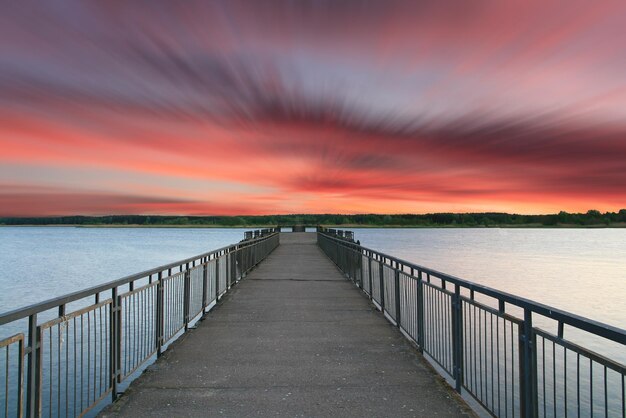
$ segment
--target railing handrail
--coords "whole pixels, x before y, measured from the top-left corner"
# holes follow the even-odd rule
[[[581,390],[589,394],[589,411],[604,407],[605,414],[624,411],[624,397],[608,395],[608,386],[623,387],[626,369],[618,350],[608,357],[573,342],[564,336],[565,323],[573,329],[588,332],[590,336],[603,338],[605,343],[626,344],[626,331],[622,329],[428,268],[361,246],[359,242],[345,240],[346,231],[323,230],[319,228],[317,238],[320,248],[354,284],[362,290],[379,311],[424,353],[442,375],[451,378],[451,384],[458,393],[473,397],[482,410],[494,416],[509,416],[509,412],[522,417],[539,417],[539,404],[543,402],[543,411],[549,405],[557,417],[575,406],[581,414]],[[543,331],[545,321],[539,321],[539,327],[533,325],[534,315],[557,322],[558,332]],[[568,381],[576,386],[577,392],[573,398],[567,396]],[[604,393],[604,399],[592,398],[597,392]],[[557,402],[557,390],[566,395]],[[491,301],[476,298],[477,294],[487,296]],[[501,376],[505,382],[501,397]],[[504,398],[504,412],[500,409]]]
[[[27,318],[31,315],[46,311],[54,308],[63,305],[109,290],[169,269],[175,267],[181,266],[193,261],[229,250],[245,247],[270,238],[279,232],[274,231],[268,235],[262,235],[257,238],[245,240],[235,244],[231,244],[214,250],[147,270],[129,275],[115,280],[70,293],[6,312],[0,314],[0,326],[17,320]]]
[[[317,232],[328,238],[336,241],[343,246],[375,254],[381,258],[383,263],[388,260],[417,271],[428,274],[452,284],[456,284],[469,290],[483,294],[525,309],[529,309],[535,313],[572,326],[621,344],[626,345],[626,330],[557,308],[479,284],[428,268],[363,246],[352,242],[348,242],[344,239],[337,238],[325,231],[321,230]],[[410,274],[403,271],[404,274]]]

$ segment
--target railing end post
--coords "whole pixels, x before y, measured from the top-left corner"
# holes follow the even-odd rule
[[[527,418],[536,416],[537,401],[536,380],[537,376],[536,367],[536,338],[533,331],[532,312],[529,308],[524,308],[524,320],[519,326],[519,369],[520,383],[519,387],[520,395],[520,416]]]
[[[40,400],[41,394],[40,390],[41,386],[41,366],[40,329],[37,323],[37,314],[30,314],[28,321],[28,346],[29,350],[28,359],[28,370],[26,394],[27,396],[26,415],[29,418],[39,417],[40,413],[40,409],[41,405]]]
[[[452,296],[452,310],[451,314],[452,322],[452,339],[453,361],[453,376],[455,383],[455,390],[459,393],[461,393],[463,378],[463,328],[462,301],[460,295],[460,287],[458,284],[454,284],[454,292]]]

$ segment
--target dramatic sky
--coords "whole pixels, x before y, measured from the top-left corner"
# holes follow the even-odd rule
[[[448,211],[502,211],[524,213],[621,209],[626,206],[626,0],[530,0],[296,1],[79,1],[2,1],[0,13],[0,215],[132,214],[405,213]]]

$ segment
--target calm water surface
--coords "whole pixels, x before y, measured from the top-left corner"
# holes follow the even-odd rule
[[[488,229],[354,229],[356,238],[365,246],[436,270],[546,304],[622,328],[626,328],[626,229]]]
[[[85,228],[63,227],[1,227],[0,232],[0,311],[5,311],[119,278],[235,243],[243,239],[245,229],[151,228]]]
[[[622,328],[626,328],[626,229],[354,229],[356,238],[365,246],[434,269]],[[244,229],[84,228],[60,227],[0,227],[0,313],[37,302],[199,254],[240,241],[243,237]],[[565,337],[623,363],[626,362],[626,354],[620,345],[610,344],[566,328]],[[556,333],[554,324],[538,319],[535,324]],[[15,333],[24,323],[2,328],[5,336]],[[610,380],[609,389],[620,385]],[[593,406],[602,410],[602,404]]]
[[[626,327],[626,229],[356,229],[355,235],[362,245],[456,276],[541,302],[622,328]],[[237,242],[243,238],[244,229],[150,228],[2,227],[0,231],[0,311],[5,311],[101,283]]]
[[[626,229],[356,229],[355,234],[362,245],[462,278],[622,328],[626,328]],[[571,416],[602,416],[617,417],[623,415],[624,381],[621,375],[607,370],[597,364],[593,367],[585,357],[578,357],[570,349],[567,357],[560,346],[555,347],[545,340],[537,338],[537,364],[538,404],[540,416],[565,416],[565,410]],[[626,352],[624,346],[566,326],[564,332],[565,339],[626,365]],[[533,315],[534,325],[556,335],[557,323],[544,317]],[[508,306],[506,311],[522,318],[520,309]],[[476,297],[479,301],[497,307],[493,299]],[[487,360],[483,366],[480,362],[478,369],[487,374]],[[519,405],[519,398],[515,395],[514,404]],[[482,378],[480,392],[482,397]]]

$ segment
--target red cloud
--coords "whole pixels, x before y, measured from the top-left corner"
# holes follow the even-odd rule
[[[1,214],[134,213],[232,214],[302,212],[429,212],[449,210],[497,210],[521,212],[598,209],[615,210],[626,205],[626,97],[623,17],[626,7],[620,0],[576,7],[569,2],[532,0],[501,3],[440,1],[359,3],[316,2],[310,9],[281,1],[259,4],[247,2],[161,4],[166,13],[134,5],[73,5],[71,26],[65,13],[52,3],[33,10],[17,4],[0,17],[0,181],[13,186],[0,190]]]

